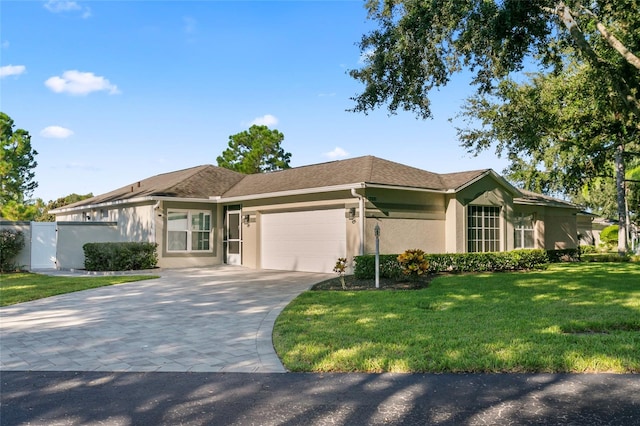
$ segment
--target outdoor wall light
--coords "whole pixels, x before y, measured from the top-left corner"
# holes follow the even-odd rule
[[[250,221],[250,214],[249,216],[248,214],[243,216],[243,222],[245,225],[249,225]]]
[[[351,222],[354,223],[355,223],[355,217],[356,209],[357,208],[353,207],[349,209],[349,220],[353,221]]]

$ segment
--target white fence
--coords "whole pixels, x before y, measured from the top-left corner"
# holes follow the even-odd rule
[[[16,263],[26,270],[49,269],[84,269],[84,257],[83,244],[90,242],[114,242],[127,241],[119,232],[116,222],[18,222],[0,221],[0,229],[10,229],[23,232],[25,240],[25,246],[15,259]]]

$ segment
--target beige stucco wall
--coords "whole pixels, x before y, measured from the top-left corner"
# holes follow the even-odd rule
[[[125,238],[118,229],[118,225],[114,222],[78,222],[64,221],[58,223],[57,248],[56,254],[57,268],[62,269],[84,269],[84,254],[83,245],[87,243],[102,242],[115,242],[130,241]]]
[[[544,249],[560,249],[575,248],[578,246],[577,235],[577,226],[576,213],[574,210],[562,208],[546,207],[544,211],[544,216],[545,230],[544,234],[545,242]]]
[[[153,241],[153,227],[152,223],[155,202],[151,201],[125,206],[114,206],[88,209],[70,214],[63,213],[56,215],[56,222],[78,222],[91,223],[116,222],[118,231],[122,237],[124,241],[133,241],[148,242]],[[106,217],[102,216],[104,211]]]
[[[29,269],[31,266],[31,229],[30,222],[24,221],[15,222],[11,221],[0,221],[0,230],[8,229],[14,231],[19,231],[23,233],[24,241],[25,245],[13,261],[22,268]]]
[[[533,214],[534,216],[535,248],[551,250],[556,249],[576,248],[578,244],[577,236],[578,230],[577,209],[521,204],[516,204],[514,210],[514,214],[522,213],[526,215]]]
[[[600,241],[599,236],[600,232],[594,229],[593,223],[594,216],[587,214],[577,214],[577,230],[581,237],[578,243],[581,245],[597,245]]]
[[[377,223],[380,228],[379,248],[381,254],[398,254],[403,252],[408,249],[421,249],[428,253],[442,253],[445,240],[445,220],[406,219],[369,218],[366,225],[365,248],[365,254],[375,254],[375,227]]]
[[[401,253],[408,249],[421,249],[429,253],[442,253],[446,248],[445,238],[446,232],[445,197],[443,193],[422,191],[388,190],[375,188],[367,190],[367,195],[371,201],[368,204],[365,231],[365,253],[370,254],[375,253],[375,229],[376,223],[380,228],[380,254],[394,254]]]

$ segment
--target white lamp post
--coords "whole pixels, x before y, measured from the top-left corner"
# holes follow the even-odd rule
[[[375,228],[374,226],[375,242],[375,284],[376,288],[379,288],[379,244],[380,228],[379,224],[376,223]]]

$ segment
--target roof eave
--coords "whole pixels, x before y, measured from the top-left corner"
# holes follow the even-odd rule
[[[362,182],[357,183],[345,184],[320,187],[281,191],[270,192],[261,194],[253,194],[228,197],[223,196],[219,198],[219,202],[225,202],[223,203],[242,201],[290,196],[310,194],[325,192],[332,192],[344,190],[349,190],[353,188],[362,188],[366,185]]]
[[[562,203],[551,201],[546,202],[544,201],[540,201],[528,199],[518,198],[514,198],[514,204],[525,205],[543,206],[560,208],[573,209],[579,211],[582,209],[578,206],[567,203]]]
[[[437,193],[442,194],[446,194],[455,193],[455,190],[451,189],[437,189],[427,188],[413,187],[397,185],[376,184],[368,183],[364,183],[364,187],[369,188],[389,189],[396,190],[402,190],[420,192]]]
[[[99,208],[119,206],[130,204],[134,204],[155,201],[173,201],[199,203],[217,203],[218,201],[215,197],[207,198],[209,199],[197,198],[171,197],[169,196],[145,196],[143,197],[139,197],[128,199],[111,201],[107,202],[83,205],[74,207],[53,209],[48,213],[55,214],[60,214],[84,211]]]

